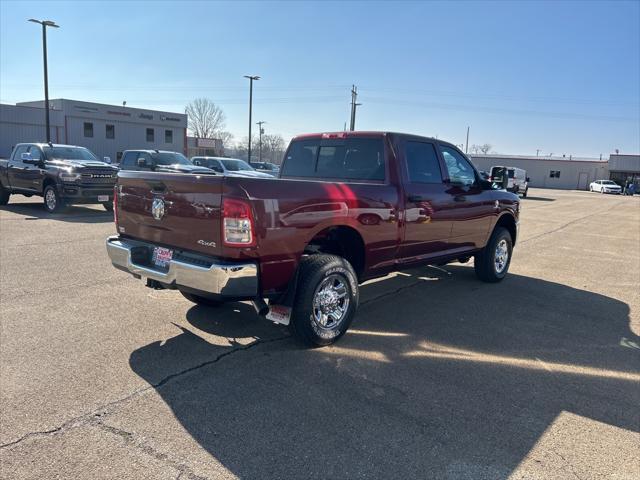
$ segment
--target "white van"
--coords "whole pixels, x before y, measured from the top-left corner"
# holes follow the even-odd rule
[[[529,179],[526,170],[515,167],[501,166],[492,166],[491,171],[491,179],[501,177],[501,173],[506,169],[508,177],[508,183],[507,190],[517,194],[521,194],[524,199],[527,196]]]

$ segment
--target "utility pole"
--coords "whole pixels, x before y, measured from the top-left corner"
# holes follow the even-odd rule
[[[465,149],[465,154],[469,153],[468,152],[469,134],[470,128],[468,125],[467,130],[466,138]]]
[[[44,83],[45,105],[45,117],[46,139],[47,143],[51,143],[50,134],[50,126],[49,107],[48,84],[47,50],[46,35],[46,27],[60,28],[53,21],[47,20],[42,20],[30,19],[27,21],[40,24],[42,28],[43,55],[44,71]]]
[[[541,149],[537,149],[536,151],[536,155],[538,158],[540,150]]]
[[[252,137],[251,139],[252,131],[252,98],[253,80],[260,80],[260,77],[256,75],[252,76],[245,75],[244,78],[248,78],[250,82],[249,109],[249,127],[248,150],[248,163],[251,163],[251,145]]]
[[[355,130],[356,108],[361,105],[363,104],[359,103],[356,102],[357,98],[357,87],[354,85],[352,85],[351,96],[352,94],[351,107],[350,132]]]
[[[259,162],[262,162],[262,135],[264,134],[264,130],[262,127],[263,124],[268,123],[264,121],[260,121],[255,123],[259,126]]]

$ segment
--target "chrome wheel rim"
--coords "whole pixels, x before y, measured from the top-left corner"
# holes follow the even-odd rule
[[[507,241],[503,238],[497,245],[495,251],[494,260],[495,270],[498,274],[502,273],[505,269],[508,262],[509,257],[509,253]]]
[[[52,189],[48,189],[45,195],[45,199],[47,206],[49,210],[54,210],[56,206],[56,198],[55,193]]]
[[[338,327],[346,316],[349,306],[349,291],[346,284],[346,280],[339,276],[334,274],[325,278],[316,289],[313,298],[313,320],[318,327],[325,330],[332,330]]]

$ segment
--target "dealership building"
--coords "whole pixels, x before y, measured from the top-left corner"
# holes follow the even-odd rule
[[[50,137],[52,142],[84,146],[100,157],[109,157],[114,162],[119,162],[123,152],[128,149],[157,149],[187,153],[187,115],[185,114],[94,103],[64,99],[54,99],[49,101],[50,107]],[[44,101],[18,102],[16,105],[0,104],[0,158],[9,157],[15,144],[23,142],[45,142],[46,136]]]
[[[473,154],[469,156],[479,170],[490,171],[492,166],[508,166],[520,168],[526,170],[532,187],[566,189],[588,190],[590,182],[601,179],[611,179],[622,185],[629,181],[633,181],[640,186],[640,155],[622,155],[612,154],[609,159],[565,157],[551,157],[481,154]]]

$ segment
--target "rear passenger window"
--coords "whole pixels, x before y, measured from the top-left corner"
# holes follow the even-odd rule
[[[411,183],[442,183],[442,176],[436,151],[434,145],[429,143],[408,141],[406,145],[406,159],[408,174],[408,178]]]
[[[138,152],[125,152],[125,153],[122,159],[121,166],[124,167],[132,167],[136,165],[137,153]]]
[[[382,138],[349,138],[345,140],[338,139],[322,140],[303,140],[292,143],[284,163],[282,175],[292,177],[319,178],[347,180],[383,181],[385,177],[384,144]]]

